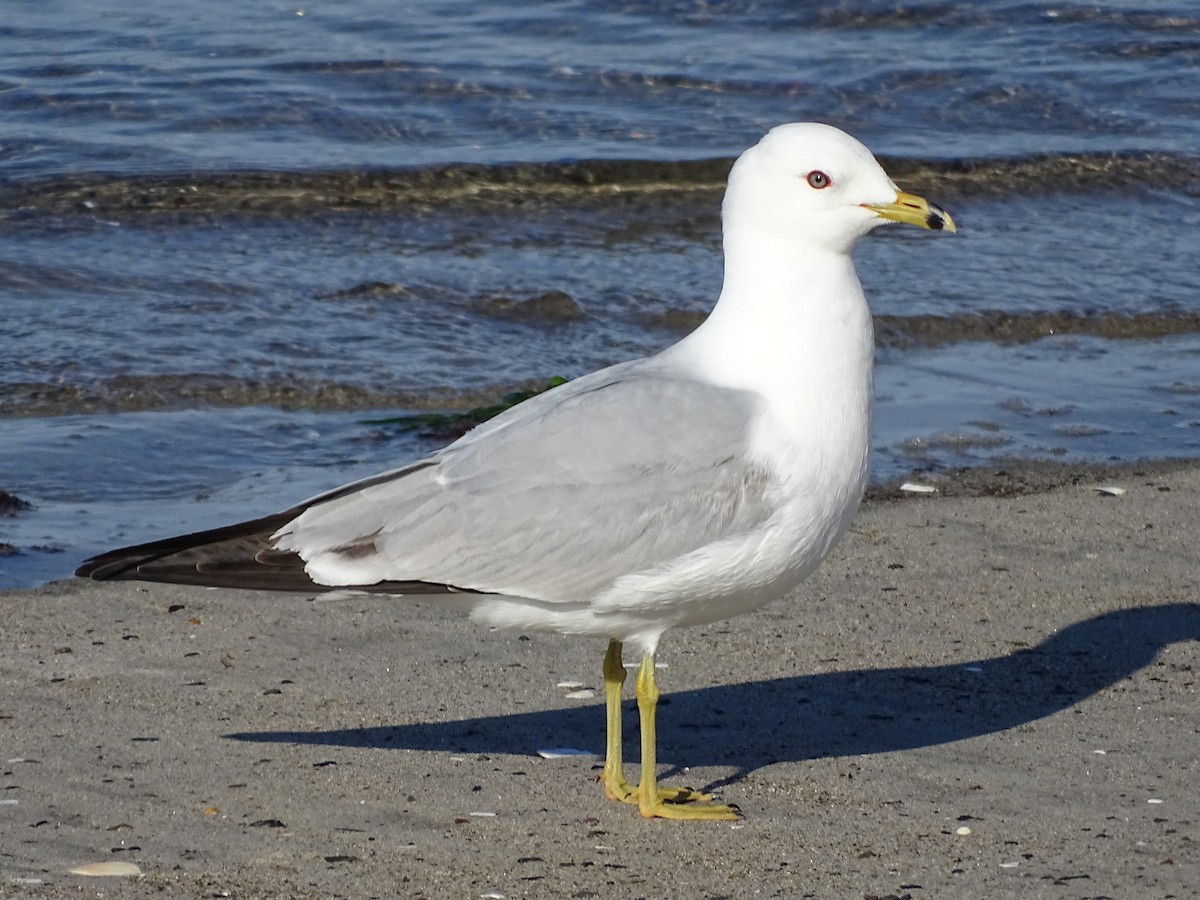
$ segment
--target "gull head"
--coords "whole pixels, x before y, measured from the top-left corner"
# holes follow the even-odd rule
[[[848,253],[857,239],[877,226],[890,222],[900,222],[934,230],[956,231],[953,220],[944,210],[920,197],[900,191],[864,145],[839,129],[819,123],[794,123],[777,126],[738,159],[730,174],[723,210],[726,233],[741,230],[754,233],[759,240],[768,235],[798,247],[822,248],[839,253]]]

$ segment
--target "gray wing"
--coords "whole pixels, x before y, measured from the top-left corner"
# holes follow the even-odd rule
[[[621,576],[654,567],[715,541],[756,528],[769,517],[770,474],[747,457],[748,436],[760,409],[756,396],[669,374],[642,360],[605,370],[531,399],[471,433],[429,460],[429,464],[318,501],[278,532],[279,548],[298,552],[317,583],[343,585],[419,580],[552,602],[583,603]]]

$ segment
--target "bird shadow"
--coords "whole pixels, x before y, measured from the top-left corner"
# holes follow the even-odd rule
[[[1006,655],[945,665],[838,671],[680,691],[662,697],[659,716],[659,760],[678,758],[690,766],[732,767],[735,773],[708,787],[721,787],[771,763],[871,754],[932,746],[1002,731],[1066,710],[1152,663],[1162,649],[1173,643],[1200,639],[1200,603],[1176,603],[1116,611],[1072,624],[1033,646],[1017,646]],[[468,754],[529,754],[546,747],[594,747],[603,737],[604,706],[595,705],[438,722],[330,730],[242,732],[225,736],[238,741],[441,751]]]

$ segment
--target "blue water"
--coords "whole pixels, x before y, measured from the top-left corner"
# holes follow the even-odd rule
[[[619,160],[632,178],[640,163],[731,158],[780,121],[820,118],[853,132],[881,155],[924,171],[921,190],[951,207],[962,230],[952,238],[893,230],[864,242],[856,258],[875,313],[898,317],[1061,312],[1167,318],[1197,311],[1200,275],[1194,263],[1200,198],[1200,13],[1189,3],[845,2],[821,6],[778,2],[493,4],[433,2],[75,4],[8,2],[0,13],[0,202],[0,300],[5,308],[0,378],[0,485],[36,507],[1,524],[0,588],[65,576],[82,556],[101,548],[269,511],[432,447],[410,435],[382,434],[363,420],[409,407],[473,404],[530,381],[577,374],[662,347],[677,337],[665,313],[703,314],[720,284],[718,184],[697,191],[664,189],[654,202],[635,203],[619,192],[559,196],[551,203],[428,200],[365,211],[340,202],[305,201],[288,213],[216,205],[186,216],[150,211],[142,196],[156,177],[177,179],[181,194],[246,171],[271,175],[288,191],[311,173],[414,171],[472,162],[486,178],[516,163]],[[1084,460],[1197,455],[1200,336],[1184,324],[1162,337],[1045,336],[1016,343],[944,339],[931,346],[880,346],[875,479],[893,478],[914,466],[980,465],[1007,456]],[[552,290],[568,293],[581,313],[568,321],[516,320],[488,311],[497,297],[520,301]],[[39,204],[88,179],[120,179],[121,198]],[[1054,174],[1079,157],[1099,172],[1072,184]]]
[[[951,157],[1125,149],[1193,151],[1200,119],[1200,15],[1191,3],[851,2],[820,5],[777,2],[486,4],[470,2],[210,3],[40,2],[8,2],[0,26],[0,107],[7,131],[0,172],[21,177],[83,169],[180,171],[203,167],[272,169],[416,165],[450,161],[552,160],[593,157],[680,158],[735,153],[779,121],[813,118],[835,121],[886,154]]]

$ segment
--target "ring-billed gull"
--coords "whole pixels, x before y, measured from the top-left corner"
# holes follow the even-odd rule
[[[857,239],[888,220],[953,232],[951,217],[928,201],[899,191],[863,144],[829,125],[797,123],[776,127],[740,157],[731,170],[723,206],[725,267],[723,289],[709,318],[694,332],[657,355],[614,365],[527,400],[425,459],[323,494],[273,516],[102,554],[81,565],[79,576],[287,590],[346,589],[425,597],[489,625],[605,637],[610,641],[603,665],[608,725],[603,785],[609,798],[638,804],[643,817],[731,819],[739,812],[689,788],[656,785],[655,652],[661,635],[671,627],[709,623],[753,610],[790,592],[811,572],[850,525],[866,481],[872,397],[872,320],[849,253]],[[622,644],[630,644],[642,659],[636,680],[642,743],[642,779],[636,788],[624,779],[621,755]]]

